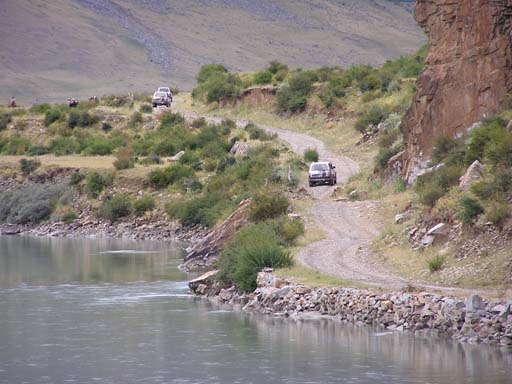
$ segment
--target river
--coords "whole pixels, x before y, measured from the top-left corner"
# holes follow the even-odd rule
[[[177,269],[183,255],[179,244],[151,242],[21,237],[0,237],[0,383],[279,383],[429,383],[433,384],[484,383],[512,383],[512,352],[484,346],[463,345],[439,338],[419,338],[362,327],[345,326],[334,321],[294,321],[246,314],[219,307],[189,294],[186,282],[191,276]]]

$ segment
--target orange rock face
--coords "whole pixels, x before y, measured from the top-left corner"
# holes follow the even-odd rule
[[[425,69],[418,79],[416,94],[402,124],[406,146],[405,160],[403,171],[410,181],[427,160],[435,138],[441,135],[452,137],[465,133],[473,124],[499,111],[507,94],[512,91],[512,0],[418,0],[415,9],[415,18],[426,32],[431,46]]]

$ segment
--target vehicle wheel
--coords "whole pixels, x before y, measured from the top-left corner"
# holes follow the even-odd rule
[[[153,104],[153,108],[156,108],[157,106],[154,102]]]
[[[335,178],[334,181],[334,185],[338,184],[337,183],[337,178]]]
[[[309,183],[309,187],[313,187],[315,185],[313,183]]]

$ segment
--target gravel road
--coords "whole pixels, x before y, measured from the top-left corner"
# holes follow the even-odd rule
[[[298,257],[299,262],[308,267],[339,278],[361,283],[366,285],[390,289],[402,289],[409,285],[423,290],[461,296],[472,294],[479,294],[483,296],[496,297],[500,293],[495,289],[469,289],[426,284],[407,280],[394,275],[376,261],[372,259],[370,247],[371,243],[381,232],[375,213],[380,207],[376,201],[333,201],[331,197],[335,186],[325,186],[311,187],[304,185],[315,201],[312,211],[316,226],[324,232],[325,239],[311,244],[300,251]],[[333,153],[327,150],[323,142],[310,136],[260,124],[258,126],[271,133],[277,134],[280,139],[288,144],[294,152],[302,155],[305,149],[315,148],[319,153],[321,160],[330,161],[335,165],[338,173],[338,183],[343,183],[359,170],[357,163],[347,157]],[[202,117],[213,123],[221,123],[224,118],[215,116],[201,115],[191,112],[182,112],[186,119],[192,120]],[[237,126],[244,127],[249,122],[244,120],[236,120]]]

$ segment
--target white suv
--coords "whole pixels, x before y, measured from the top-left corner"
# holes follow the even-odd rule
[[[335,168],[330,162],[315,162],[311,164],[308,175],[309,186],[311,187],[315,185],[322,184],[326,184],[335,185],[337,182],[337,176]]]

